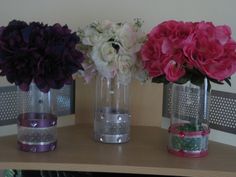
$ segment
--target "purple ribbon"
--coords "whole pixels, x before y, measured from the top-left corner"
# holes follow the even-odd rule
[[[20,114],[17,119],[18,119],[18,125],[21,126],[25,127],[40,128],[44,128],[54,126],[56,126],[57,122],[57,116],[49,113],[22,113],[24,114]]]
[[[36,152],[34,153],[43,152],[54,151],[56,149],[57,145],[57,141],[51,143],[43,144],[29,144],[23,143],[19,141],[17,142],[18,146],[18,150],[19,149],[23,151],[30,152]]]

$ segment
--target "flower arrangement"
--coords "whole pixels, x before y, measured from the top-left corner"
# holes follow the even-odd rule
[[[144,80],[146,76],[142,69],[142,64],[140,59],[138,59],[138,53],[145,38],[145,34],[141,30],[142,22],[137,18],[134,23],[116,23],[109,21],[95,22],[89,25],[82,30],[79,30],[79,35],[81,39],[82,43],[82,48],[80,47],[87,55],[87,59],[83,63],[84,70],[82,74],[87,82],[89,82],[93,76],[94,76],[98,73],[104,77],[108,79],[113,78],[117,75],[118,80],[124,84],[130,83],[132,73],[135,73],[138,78]]]
[[[147,40],[142,47],[141,52],[142,59],[144,66],[153,82],[161,83],[160,82],[166,83],[171,82],[180,83],[185,83],[189,81],[196,85],[201,84],[206,76],[210,85],[210,80],[216,83],[223,84],[224,79],[230,86],[230,77],[236,70],[236,42],[231,37],[231,29],[228,25],[216,26],[210,22],[186,22],[170,20],[171,21],[166,21],[154,27],[148,35]]]
[[[24,91],[28,91],[30,83],[34,82],[41,91],[48,92],[50,88],[57,89],[61,89],[65,84],[69,84],[73,81],[72,75],[80,69],[83,69],[81,64],[83,60],[83,56],[81,52],[75,49],[76,44],[79,42],[79,38],[75,33],[71,33],[71,31],[66,25],[62,26],[59,24],[55,24],[51,26],[36,22],[27,23],[23,21],[13,20],[6,26],[0,27],[0,75],[5,76],[10,83],[14,83]]]

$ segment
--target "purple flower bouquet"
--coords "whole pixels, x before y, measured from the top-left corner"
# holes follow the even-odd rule
[[[66,26],[62,26],[59,24],[55,24],[51,26],[36,22],[28,23],[21,21],[13,20],[6,26],[0,27],[0,75],[5,76],[10,83],[14,83],[24,91],[28,91],[30,83],[33,81],[42,92],[48,92],[51,88],[56,89],[60,89],[66,84],[70,84],[72,81],[72,74],[73,74],[82,69],[83,54],[74,48],[79,41],[79,38],[75,32],[71,34],[71,30]]]

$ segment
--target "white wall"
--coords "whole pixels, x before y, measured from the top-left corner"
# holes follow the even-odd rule
[[[109,19],[115,21],[129,21],[135,18],[140,17],[145,21],[144,28],[147,33],[148,31],[157,24],[165,20],[172,19],[188,21],[211,21],[217,24],[227,24],[231,26],[233,32],[233,36],[236,40],[236,25],[235,14],[236,0],[0,0],[0,25],[7,25],[8,22],[13,19],[18,19],[28,21],[39,21],[51,24],[57,22],[64,24],[69,24],[67,25],[75,31],[79,26],[82,27],[90,23],[95,20]],[[213,89],[217,89],[232,92],[236,92],[236,76],[234,76],[232,80],[233,83],[231,88],[228,86],[213,86]],[[2,85],[1,80],[0,85]]]

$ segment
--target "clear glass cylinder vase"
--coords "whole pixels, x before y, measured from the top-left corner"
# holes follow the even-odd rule
[[[130,97],[129,92],[129,84],[125,84],[120,82],[117,77],[113,78],[106,78],[100,75],[96,79],[96,103],[95,107],[94,126],[94,136],[97,141],[104,143],[124,143],[129,141],[130,137],[130,123],[129,102]]]
[[[205,78],[203,83],[199,85],[194,85],[189,81],[184,84],[178,84],[174,83],[172,84],[171,117],[171,121],[169,129],[169,133],[168,150],[169,152],[178,156],[191,157],[202,157],[208,155],[208,136],[210,131],[208,124],[209,107],[210,103],[210,92],[208,89],[208,82],[206,78]]]
[[[23,151],[36,152],[41,152],[52,151],[56,149],[57,143],[57,131],[56,127],[57,123],[57,117],[54,112],[55,108],[55,95],[52,89],[49,92],[45,93],[39,90],[35,83],[31,83],[30,86],[29,91],[22,91],[19,87],[17,90],[17,98],[18,116],[17,120],[18,126],[18,132],[17,136],[18,148]]]

